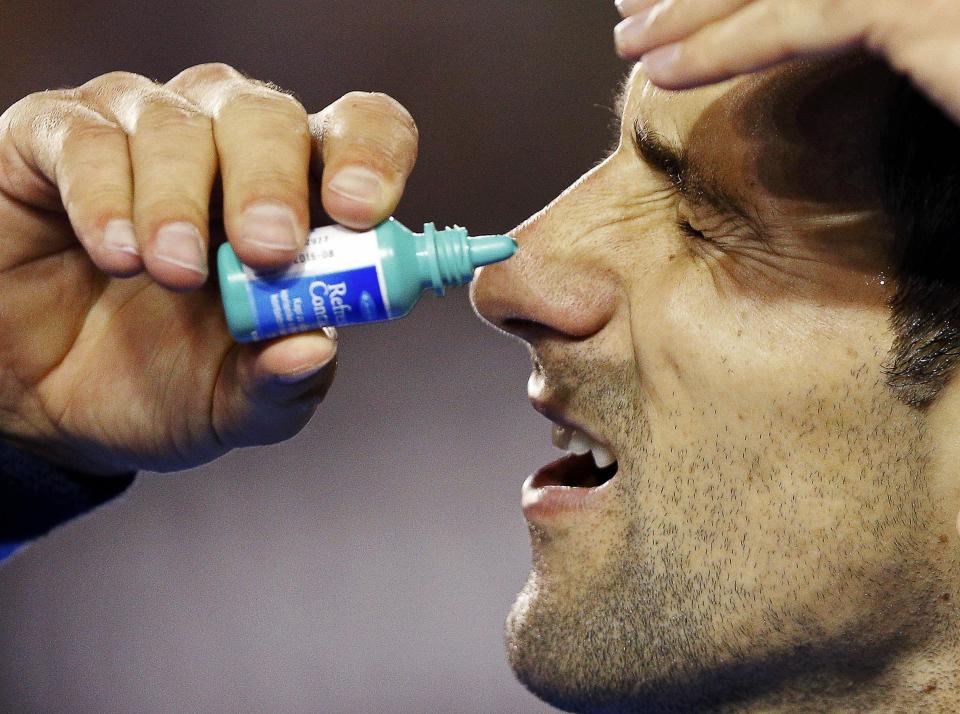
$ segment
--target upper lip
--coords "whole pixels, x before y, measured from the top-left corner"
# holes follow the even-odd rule
[[[570,418],[566,415],[560,406],[549,401],[531,398],[530,401],[534,408],[552,422],[559,425],[576,430],[585,434],[594,441],[606,448],[616,459],[617,455],[616,449],[604,438],[585,426],[581,423]]]

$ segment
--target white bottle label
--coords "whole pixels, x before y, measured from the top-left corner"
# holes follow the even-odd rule
[[[339,326],[388,319],[390,307],[386,291],[381,258],[375,231],[357,232],[338,226],[326,226],[312,231],[303,250],[292,265],[280,271],[266,273],[244,266],[252,309],[257,323],[255,340],[317,329],[324,326]]]

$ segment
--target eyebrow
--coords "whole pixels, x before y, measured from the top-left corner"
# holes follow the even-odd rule
[[[759,219],[754,211],[750,211],[747,206],[741,199],[722,187],[719,183],[703,166],[692,159],[684,148],[670,142],[663,136],[650,128],[640,115],[634,121],[632,136],[634,147],[639,157],[648,165],[667,177],[681,195],[697,203],[707,205],[721,213],[737,216],[752,224],[756,224]]]

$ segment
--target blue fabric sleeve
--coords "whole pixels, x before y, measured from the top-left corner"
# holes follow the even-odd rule
[[[116,497],[127,489],[135,478],[133,473],[114,476],[94,476],[54,465],[5,441],[0,441],[0,553],[10,554],[18,544],[44,534],[56,526]]]
[[[1,562],[8,557],[18,550],[22,545],[21,543],[0,543],[0,562]]]

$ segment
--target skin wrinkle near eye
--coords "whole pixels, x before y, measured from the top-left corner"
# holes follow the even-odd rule
[[[583,240],[586,236],[614,227],[638,221],[644,220],[646,216],[626,215],[621,216],[616,216],[602,222],[590,226],[576,237],[575,241]],[[655,199],[648,202],[652,203],[657,202]],[[670,197],[662,197],[665,200]]]
[[[793,263],[813,262],[817,258],[802,254],[790,255],[783,251],[784,246],[777,246],[754,235],[752,229],[744,224],[739,217],[715,213],[713,207],[689,204],[698,215],[684,209],[688,200],[682,198],[678,210],[681,220],[685,220],[695,229],[704,234],[702,238],[692,237],[687,249],[709,264],[710,276],[718,295],[726,295],[730,286],[736,286],[744,294],[761,292],[769,296],[777,292],[784,292],[786,298],[797,299],[803,296],[800,287],[804,281],[804,275],[799,267],[792,266],[782,259],[790,258]],[[777,280],[772,276],[779,275],[792,280]],[[708,212],[710,217],[705,220],[699,217]],[[767,271],[756,271],[755,267],[763,267]]]
[[[702,209],[709,208],[718,214],[743,223],[742,239],[751,239],[760,244],[771,253],[777,253],[775,246],[767,237],[770,233],[770,229],[758,210],[749,203],[732,197],[715,186],[716,182],[708,176],[701,165],[691,160],[685,149],[673,146],[662,136],[651,129],[648,122],[639,115],[634,119],[633,145],[640,158],[649,166],[667,177],[683,199]]]
[[[712,183],[697,163],[690,161],[685,151],[671,146],[664,137],[651,129],[648,122],[638,115],[634,120],[631,138],[634,147],[641,159],[649,166],[668,178],[682,198],[700,207],[712,207],[718,214],[743,220],[751,238],[761,243],[772,252],[776,252],[765,236],[765,222],[756,209],[748,210],[742,202],[730,198],[721,191],[707,188]],[[617,126],[617,143],[611,154],[619,150],[622,143],[622,125],[626,110],[630,75],[619,90],[615,104],[622,113]]]
[[[798,217],[792,224],[786,224],[776,229],[776,238],[769,240],[755,234],[751,226],[745,224],[739,216],[718,213],[712,206],[697,204],[683,196],[678,211],[680,218],[702,233],[701,243],[713,244],[719,253],[711,263],[712,269],[725,273],[728,278],[748,291],[756,291],[766,285],[768,296],[781,291],[791,299],[805,299],[802,286],[808,282],[809,266],[837,264],[841,257],[827,243],[847,242],[854,248],[858,240],[844,236],[844,232],[859,228],[865,229],[871,221],[883,226],[882,212],[876,210],[850,211],[846,213]],[[714,283],[719,290],[723,284],[715,274]],[[819,241],[825,243],[818,250],[810,250]],[[727,259],[745,258],[750,260],[734,263]],[[700,247],[699,253],[702,258],[708,247]],[[766,271],[752,271],[751,267],[763,267]],[[848,257],[853,260],[857,253],[853,252]],[[749,274],[736,276],[748,270]],[[826,236],[821,240],[818,235]]]
[[[747,209],[748,204],[742,198],[734,196],[720,186],[715,178],[710,175],[703,164],[692,158],[686,148],[672,145],[668,140],[650,127],[649,120],[638,114],[634,120],[632,137],[634,146],[639,156],[652,168],[662,173],[670,180],[681,195],[695,203],[712,206],[717,212],[739,216],[749,223],[760,221],[759,213],[754,209]]]
[[[610,213],[592,213],[589,217],[589,221],[579,228],[572,240],[572,246],[598,234],[612,232],[611,229],[634,222],[642,222],[659,221],[657,214],[659,204],[673,203],[676,199],[676,191],[672,188],[659,188],[645,193],[638,199],[625,199],[618,193],[617,198],[623,202],[622,210]],[[577,186],[596,171],[603,169],[603,165],[615,160],[615,157],[608,157],[602,164],[583,177],[563,194],[565,194]],[[525,222],[518,231],[530,225]]]
[[[748,228],[742,225],[742,222],[731,216],[714,212],[707,208],[692,204],[682,199],[678,207],[679,218],[689,224],[691,228],[703,234],[706,239],[724,245],[723,237],[726,236],[735,241],[738,235],[742,243],[745,239],[749,240]],[[684,210],[691,207],[693,210]]]

